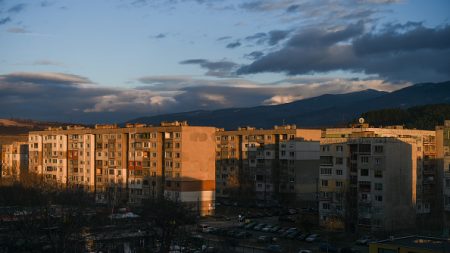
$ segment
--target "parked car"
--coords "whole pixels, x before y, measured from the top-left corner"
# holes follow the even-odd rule
[[[276,232],[280,235],[282,235],[285,231],[286,233],[287,228],[282,228],[280,229]]]
[[[279,226],[275,226],[271,228],[270,231],[271,232],[276,232],[281,228]]]
[[[317,234],[312,234],[308,236],[305,240],[307,242],[314,242],[318,240],[320,236]]]
[[[297,238],[298,240],[303,241],[311,234],[305,233],[301,233]]]
[[[271,225],[267,225],[260,230],[264,232],[269,232],[272,228],[272,226]]]
[[[273,239],[269,236],[266,235],[262,235],[258,237],[257,240],[259,242],[271,242],[271,239]]]
[[[252,228],[255,229],[253,230],[259,231],[265,226],[267,225],[263,223],[261,223]]]
[[[336,253],[338,252],[338,248],[328,243],[321,243],[319,246],[320,251],[323,252],[332,253]]]
[[[298,253],[312,253],[312,251],[311,250],[301,249],[300,249]]]
[[[214,233],[219,230],[217,229],[219,228],[212,227],[208,227],[204,229],[203,232],[206,233]]]
[[[275,253],[279,253],[283,252],[282,249],[283,248],[279,245],[270,245],[266,248],[267,252]]]
[[[290,232],[286,237],[286,238],[291,239],[293,239],[297,237],[299,233],[298,231],[292,231],[294,232]]]

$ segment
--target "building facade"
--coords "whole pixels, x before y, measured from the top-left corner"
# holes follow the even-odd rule
[[[361,126],[354,128],[330,129],[324,130],[321,143],[320,188],[319,212],[321,225],[336,229],[359,230],[388,230],[410,228],[419,225],[429,224],[433,220],[440,222],[434,217],[440,217],[441,203],[439,196],[440,188],[440,182],[437,178],[439,173],[436,164],[436,144],[434,131],[414,130],[398,128],[372,128]]]
[[[15,181],[16,180],[20,180],[21,175],[28,170],[28,144],[25,142],[12,142],[14,143],[2,145],[1,152],[1,178]]]
[[[233,131],[226,131],[218,129],[216,135],[216,175],[217,195],[221,197],[247,197],[252,200],[257,199],[265,201],[276,199],[290,198],[298,193],[307,195],[309,201],[316,190],[310,185],[315,185],[318,178],[317,171],[320,130],[304,129],[298,129],[294,124],[285,126],[276,126],[272,129],[258,129],[250,127],[243,127]],[[308,185],[302,188],[301,184]],[[301,191],[314,191],[306,193]],[[304,177],[300,174],[305,172]]]
[[[30,151],[29,166],[30,170],[42,176],[44,180],[58,184],[64,187],[82,188],[94,193],[97,201],[105,203],[109,202],[118,203],[125,201],[131,204],[139,204],[144,200],[163,195],[174,200],[180,201],[203,214],[214,212],[215,188],[215,128],[188,126],[186,122],[175,122],[173,123],[163,123],[159,126],[147,126],[140,124],[129,124],[124,128],[120,128],[114,125],[98,125],[94,128],[75,127],[55,128],[44,131],[34,131],[29,133],[29,143]]]
[[[447,234],[449,234],[450,226],[450,120],[446,120],[443,126],[438,126],[436,129],[437,151],[437,155],[439,167],[442,174],[442,187],[443,209],[443,220],[444,228]]]

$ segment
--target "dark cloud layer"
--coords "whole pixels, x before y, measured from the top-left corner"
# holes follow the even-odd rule
[[[204,75],[219,77],[230,77],[235,76],[234,72],[239,66],[239,65],[233,62],[223,60],[221,61],[211,61],[204,59],[188,59],[190,60],[185,60],[179,63],[182,64],[191,64],[198,65],[202,68],[207,69],[207,71]]]
[[[255,106],[263,104],[276,104],[290,102],[295,100],[327,93],[341,93],[370,88],[382,89],[388,87],[383,81],[333,80],[322,80],[290,79],[279,83],[265,84],[259,84],[239,79],[202,80],[176,76],[156,77],[145,77],[139,78],[140,82],[148,85],[135,88],[121,89],[101,86],[97,85],[85,77],[71,74],[55,73],[13,73],[0,76],[0,108],[8,108],[8,110],[0,110],[0,118],[9,117],[16,117],[58,121],[89,123],[110,122],[123,122],[130,119],[147,115],[151,115],[205,109],[209,110],[222,108]],[[191,60],[195,62],[204,62],[200,60]],[[321,88],[317,89],[318,84]]]
[[[283,47],[256,60],[250,64],[242,67],[238,70],[238,74],[249,74],[265,72],[284,72],[290,75],[321,73],[338,70],[374,74],[389,80],[406,80],[415,82],[430,81],[442,81],[450,78],[450,25],[434,28],[427,28],[420,24],[410,25],[406,29],[398,29],[402,26],[392,26],[379,32],[364,33],[364,23],[359,22],[340,29],[310,29],[301,31],[291,37]]]
[[[288,37],[288,35],[292,32],[289,30],[273,30],[266,33],[260,32],[246,37],[245,40],[250,42],[254,42],[257,44],[262,44],[266,43],[271,46],[278,44],[281,41]]]

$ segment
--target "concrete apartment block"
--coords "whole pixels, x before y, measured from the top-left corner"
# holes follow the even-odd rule
[[[184,122],[174,122],[172,123],[163,123],[159,126],[148,126],[140,124],[129,124],[124,128],[120,128],[114,125],[98,125],[94,128],[74,127],[49,129],[45,131],[34,131],[29,133],[30,149],[30,170],[42,175],[44,179],[60,184],[65,187],[83,188],[94,193],[97,201],[105,203],[109,202],[120,203],[126,201],[131,204],[140,204],[144,200],[163,195],[186,204],[203,215],[214,213],[215,189],[215,128],[189,126]]]
[[[320,221],[323,226],[337,229],[358,230],[388,230],[414,227],[416,224],[425,225],[430,225],[440,213],[441,209],[439,174],[436,163],[436,144],[435,131],[413,130],[398,128],[370,128],[362,125],[353,128],[327,129],[323,131],[321,143],[320,188],[320,196],[319,209]]]
[[[2,179],[15,181],[16,180],[20,180],[21,175],[28,170],[28,144],[25,142],[14,142],[10,144],[6,144],[2,145],[1,150],[1,165],[0,176]]]
[[[444,228],[446,233],[448,234],[450,229],[450,120],[446,120],[443,126],[437,126],[436,129],[437,155],[438,165],[442,180],[443,217]]]
[[[311,153],[318,152],[318,143],[309,145],[305,142],[320,140],[320,130],[308,129],[298,129],[295,125],[276,126],[272,129],[258,129],[250,127],[243,127],[233,131],[225,131],[219,128],[216,134],[216,183],[218,197],[244,197],[244,195],[251,199],[256,199],[267,201],[278,199],[296,200],[296,190],[305,191],[299,184],[298,178],[300,170],[306,170],[311,174],[311,178],[305,179],[311,185],[317,181],[317,176],[312,175],[316,169],[313,162],[307,162],[315,156],[301,157],[299,153],[304,152],[304,148],[312,148]],[[294,156],[280,158],[282,148],[286,152],[295,152]],[[300,150],[293,151],[296,147]],[[284,142],[288,146],[282,146]]]

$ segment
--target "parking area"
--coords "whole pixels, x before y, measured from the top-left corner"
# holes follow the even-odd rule
[[[368,248],[363,241],[359,246],[354,238],[347,236],[343,233],[333,233],[314,228],[307,230],[303,228],[299,225],[298,220],[299,215],[292,210],[281,214],[277,210],[277,215],[262,210],[260,213],[267,213],[258,217],[250,218],[242,214],[234,214],[231,216],[220,215],[216,217],[202,220],[202,229],[197,232],[206,240],[215,241],[221,241],[235,245],[239,245],[249,249],[253,249],[253,252],[276,252],[299,253],[319,252],[368,253]],[[249,250],[245,251],[243,247],[241,251],[236,250],[236,252],[252,252]]]

